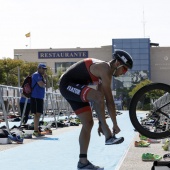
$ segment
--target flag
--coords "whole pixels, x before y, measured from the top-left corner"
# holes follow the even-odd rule
[[[26,34],[25,33],[26,38],[31,36],[30,32]]]

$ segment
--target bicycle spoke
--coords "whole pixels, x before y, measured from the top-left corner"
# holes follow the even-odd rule
[[[159,83],[154,83],[143,87],[134,95],[131,101],[130,106],[129,113],[130,111],[130,118],[132,123],[136,129],[138,131],[144,135],[150,137],[157,139],[155,138],[164,138],[170,135],[169,127],[170,111],[170,86],[165,84]]]

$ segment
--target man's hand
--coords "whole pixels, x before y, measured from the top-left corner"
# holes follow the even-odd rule
[[[113,134],[118,134],[120,131],[120,127],[119,129],[118,125],[114,125],[113,128]]]
[[[46,80],[48,79],[48,76],[45,72],[44,75],[43,75]]]
[[[103,131],[100,125],[99,124],[98,131],[98,135],[101,136],[101,133],[104,135]]]
[[[48,75],[45,73],[43,76],[45,80],[46,88],[49,88],[50,87],[50,83],[48,79]]]

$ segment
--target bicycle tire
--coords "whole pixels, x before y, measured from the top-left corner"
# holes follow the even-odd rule
[[[137,117],[137,104],[141,97],[143,95],[152,90],[154,90],[158,89],[163,90],[169,93],[170,93],[170,86],[166,84],[160,83],[152,83],[145,86],[138,90],[132,98],[130,103],[129,110],[129,114],[131,122],[135,129],[141,134],[149,138],[154,139],[162,139],[170,136],[170,131],[168,130],[163,132],[155,133],[157,132],[152,132],[142,126]]]

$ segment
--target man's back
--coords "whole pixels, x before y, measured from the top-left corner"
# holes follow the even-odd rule
[[[104,61],[102,61],[97,59],[91,58],[87,58],[89,59],[85,59],[78,62],[72,65],[64,74],[62,78],[62,79],[64,78],[68,83],[68,81],[70,82],[83,84],[87,85],[94,82],[98,82],[99,78],[93,75],[90,71],[91,64],[92,65],[96,63],[100,63]]]

